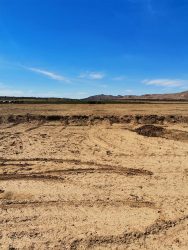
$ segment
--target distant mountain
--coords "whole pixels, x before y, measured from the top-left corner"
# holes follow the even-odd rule
[[[110,95],[104,95],[104,94],[92,96],[89,97],[82,100],[89,101],[102,101],[119,100],[133,100],[137,99],[142,100],[188,100],[188,91],[185,91],[180,93],[161,94],[147,94],[139,96],[135,95],[123,95],[125,96],[120,95],[116,96]]]

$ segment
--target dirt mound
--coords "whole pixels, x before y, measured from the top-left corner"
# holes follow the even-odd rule
[[[165,129],[161,127],[152,125],[145,125],[140,127],[136,129],[135,128],[135,132],[136,132],[141,135],[149,137],[159,137],[164,135],[165,131]]]

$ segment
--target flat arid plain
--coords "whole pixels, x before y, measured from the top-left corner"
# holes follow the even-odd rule
[[[4,104],[0,105],[0,244],[1,250],[34,249],[40,250],[53,249],[96,249],[133,250],[143,249],[188,250],[188,103],[183,103],[164,104],[153,104],[73,105],[28,105]]]

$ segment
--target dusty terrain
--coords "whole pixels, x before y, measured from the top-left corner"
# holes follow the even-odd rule
[[[0,105],[0,249],[73,249],[112,249],[116,250],[161,249],[171,250],[177,249],[188,250],[188,104],[156,105],[122,105],[13,105]]]

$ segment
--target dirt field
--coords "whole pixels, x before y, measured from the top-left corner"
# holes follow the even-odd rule
[[[123,104],[119,105],[0,105],[0,249],[4,250],[25,249],[60,249],[75,250],[84,249],[143,250],[148,249],[163,250],[188,249],[188,104],[156,104],[148,105]]]

